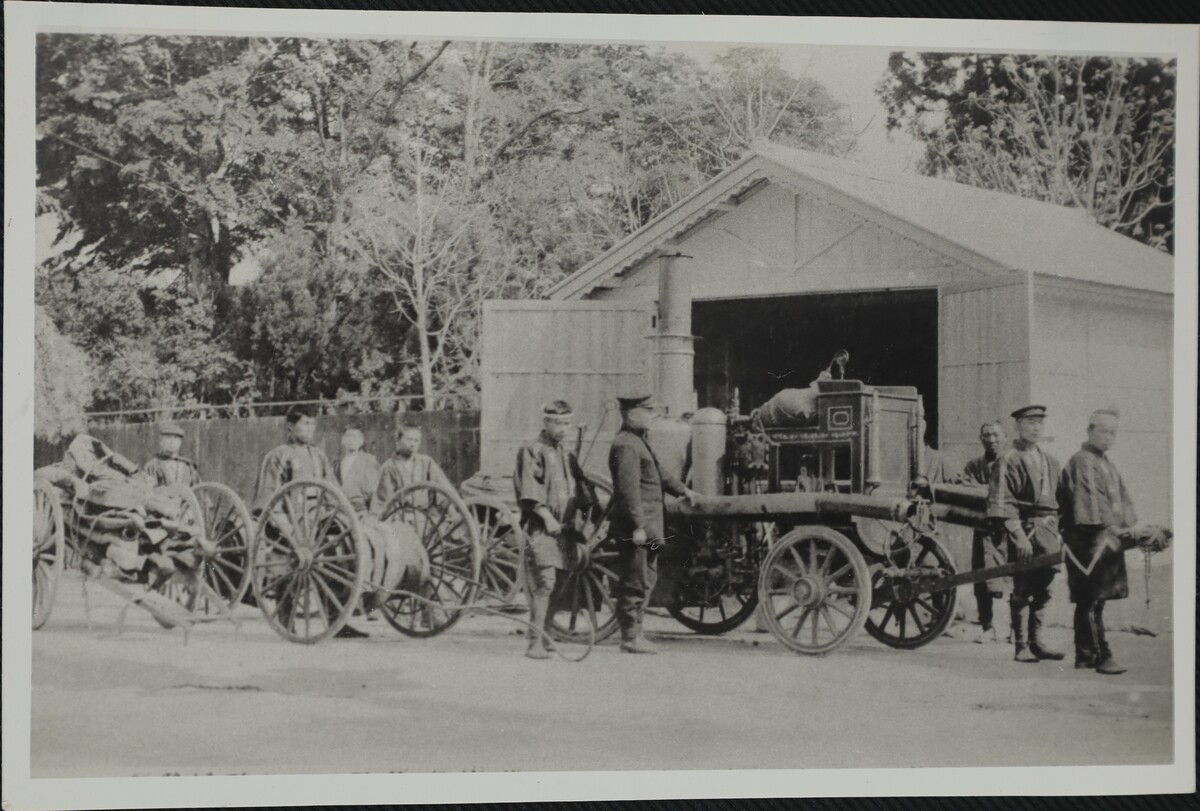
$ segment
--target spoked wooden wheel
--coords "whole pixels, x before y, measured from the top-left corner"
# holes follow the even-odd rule
[[[351,503],[337,487],[323,480],[299,479],[286,484],[272,495],[259,519],[250,548],[251,582],[255,599],[271,627],[285,639],[311,645],[337,633],[349,619],[361,596],[371,555]]]
[[[465,613],[462,607],[473,603],[479,591],[482,556],[478,527],[470,509],[454,491],[433,482],[423,482],[403,488],[387,506],[382,516],[383,522],[402,522],[416,532],[429,558],[429,577],[421,586],[418,599],[407,593],[400,592],[387,595],[379,607],[388,623],[405,635],[423,638],[435,636],[453,626]]]
[[[610,637],[618,628],[614,595],[618,585],[617,563],[618,553],[615,541],[609,537],[609,522],[612,488],[601,482],[593,482],[599,502],[589,510],[581,529],[581,541],[568,563],[568,571],[560,571],[550,606],[550,626],[553,636],[563,641],[585,643],[594,637],[596,643]]]
[[[953,619],[957,593],[953,588],[933,593],[917,594],[913,580],[952,575],[957,572],[952,559],[940,542],[928,537],[922,537],[909,547],[892,553],[893,566],[875,567],[872,579],[873,599],[865,628],[872,637],[894,648],[911,649],[924,645],[941,635]]]
[[[721,540],[716,553],[692,554],[684,564],[684,575],[677,581],[669,611],[672,617],[689,629],[701,634],[717,635],[736,629],[752,615],[758,604],[757,584],[761,561],[766,552],[765,530],[755,527],[743,534],[744,525],[739,523],[709,526],[693,524],[697,532],[720,533],[716,538]]]
[[[156,583],[152,581],[147,584],[147,588],[165,596],[190,612],[196,609],[200,596],[196,584],[194,571],[178,571],[164,581]],[[180,500],[180,510],[175,520],[186,527],[197,540],[204,536],[204,515],[199,501],[194,493],[189,489],[180,485],[172,485],[162,488]],[[171,629],[176,626],[162,615],[151,612],[155,619],[163,628]],[[179,545],[181,538],[169,538],[164,542],[163,547]],[[201,546],[198,542],[192,549],[198,564]]]
[[[477,495],[468,497],[465,501],[479,529],[480,544],[482,548],[481,587],[481,598],[493,600],[502,605],[512,605],[517,601],[522,590],[524,569],[522,558],[527,540],[517,518],[501,500],[490,496]]]
[[[231,488],[216,482],[204,482],[192,488],[202,511],[206,543],[201,547],[200,574],[206,583],[221,599],[228,609],[232,610],[243,598],[250,585],[249,550],[254,531],[254,522],[244,503]],[[208,604],[210,596],[204,595],[198,601],[198,609],[207,613],[213,607]]]
[[[869,573],[862,555],[847,537],[827,527],[807,526],[792,530],[779,540],[764,563],[759,582],[760,601],[765,605],[764,614],[769,630],[784,645],[800,653],[815,655],[828,653],[851,639],[865,622],[870,605]]]
[[[55,490],[49,483],[35,480],[33,490],[33,514],[32,553],[33,567],[32,630],[40,629],[48,619],[54,604],[59,580],[66,559],[65,536],[62,508]]]

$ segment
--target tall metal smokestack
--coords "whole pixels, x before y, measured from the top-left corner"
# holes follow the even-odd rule
[[[694,387],[694,340],[691,319],[692,301],[688,276],[687,260],[692,258],[669,248],[659,259],[658,329],[655,338],[656,380],[656,399],[667,407],[669,416],[677,416],[697,410]]]

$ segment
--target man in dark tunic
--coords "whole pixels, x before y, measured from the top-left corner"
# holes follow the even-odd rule
[[[190,489],[201,482],[196,462],[179,454],[185,431],[175,422],[167,422],[160,427],[159,452],[143,466],[141,472],[143,477],[156,486],[162,486],[178,484]]]
[[[1013,412],[1018,434],[1012,448],[1001,454],[989,486],[987,516],[1007,541],[1009,557],[1023,561],[1035,556],[1061,552],[1062,544],[1058,529],[1058,507],[1057,492],[1061,471],[1060,463],[1037,445],[1043,433],[1046,410],[1044,406],[1030,405]],[[1045,610],[1051,598],[1050,587],[1058,570],[1058,566],[1047,566],[1015,574],[1013,578],[1010,608],[1015,659],[1022,662],[1036,662],[1043,659],[1061,660],[1064,654],[1048,647],[1042,638]],[[1025,636],[1025,617],[1028,611],[1028,645]]]
[[[618,398],[623,424],[615,437],[608,456],[613,485],[610,530],[618,548],[619,581],[617,586],[616,613],[622,637],[621,650],[630,653],[657,653],[657,648],[643,637],[644,608],[656,582],[658,550],[665,539],[663,491],[693,501],[697,495],[674,477],[663,474],[646,438],[652,414],[649,394]]]
[[[1093,668],[1100,674],[1113,675],[1126,672],[1113,658],[1105,636],[1103,613],[1106,600],[1127,599],[1129,591],[1123,548],[1119,533],[1137,523],[1134,506],[1121,476],[1107,455],[1117,438],[1119,415],[1115,409],[1102,409],[1091,414],[1087,430],[1087,440],[1068,462],[1062,476],[1059,497],[1062,516],[1070,597],[1074,604],[1075,668]]]
[[[981,425],[980,440],[984,453],[968,462],[958,480],[964,484],[989,486],[993,474],[996,469],[1005,438],[1003,427],[997,419]],[[974,593],[980,625],[980,632],[976,642],[981,643],[997,639],[994,624],[993,600],[1003,597],[1002,585],[1006,584],[1006,579],[974,583]],[[990,529],[976,529],[973,535],[972,558],[972,569],[979,569],[1002,565],[1007,562],[1003,541]]]
[[[453,492],[455,489],[436,461],[431,457],[419,451],[423,437],[421,429],[415,425],[403,424],[397,429],[397,444],[395,454],[382,464],[372,510],[377,514],[383,514],[396,494],[409,485],[427,482],[439,484]]]
[[[286,483],[299,479],[322,479],[335,482],[333,467],[324,451],[313,444],[316,425],[315,417],[311,409],[300,405],[289,410],[286,419],[288,428],[286,441],[266,454],[260,467],[255,490],[254,509],[264,509],[272,495]]]
[[[316,425],[314,412],[305,406],[295,406],[290,409],[286,417],[288,432],[286,442],[267,453],[261,465],[255,489],[254,510],[259,511],[265,509],[273,494],[287,483],[301,479],[322,479],[336,484],[333,466],[324,451],[313,444]],[[369,636],[346,624],[335,636],[345,638],[359,638]],[[286,522],[286,517],[278,516],[275,520]]]
[[[548,634],[551,615],[548,610],[558,571],[567,567],[563,547],[565,530],[593,501],[587,481],[575,456],[564,444],[572,426],[573,414],[570,403],[557,399],[543,407],[543,428],[536,439],[519,450],[513,476],[515,494],[521,513],[521,523],[528,536],[525,562],[528,579],[530,606],[530,627],[527,631],[526,657],[546,660],[554,646]]]

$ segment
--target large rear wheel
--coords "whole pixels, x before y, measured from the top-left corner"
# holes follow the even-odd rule
[[[483,556],[481,571],[481,598],[492,600],[501,605],[513,605],[519,600],[524,580],[523,554],[527,540],[517,518],[500,499],[490,496],[477,495],[468,497],[465,501],[478,527]]]
[[[228,610],[232,609],[242,600],[250,586],[249,551],[254,531],[254,522],[245,504],[231,488],[216,482],[204,482],[192,489],[202,510],[206,542],[201,549],[200,573],[207,586],[218,596]],[[206,613],[213,608],[209,603],[212,596],[206,594],[198,600],[198,609]]]
[[[323,480],[304,480],[290,481],[271,496],[260,517],[250,549],[251,583],[255,599],[270,626],[286,640],[311,645],[335,634],[348,622],[362,594],[370,555],[353,507],[340,489]]]
[[[953,619],[957,594],[954,588],[932,593],[918,594],[918,581],[953,575],[956,571],[952,558],[942,545],[934,538],[922,537],[911,545],[891,553],[891,563],[874,567],[872,578],[872,604],[865,626],[871,636],[892,648],[913,649],[926,644],[941,636]]]
[[[379,609],[387,622],[406,636],[422,638],[435,636],[449,629],[466,613],[464,607],[473,603],[479,591],[482,554],[477,525],[470,509],[454,491],[432,482],[423,482],[403,488],[386,507],[382,516],[383,522],[403,522],[416,533],[429,558],[429,576],[415,596],[402,591],[385,596]]]
[[[846,536],[830,528],[819,526],[805,526],[789,531],[774,547],[764,563],[759,581],[759,596],[765,607],[764,616],[769,630],[784,645],[797,652],[810,655],[827,654],[849,641],[865,624],[870,605],[871,591],[867,566],[860,552]]]

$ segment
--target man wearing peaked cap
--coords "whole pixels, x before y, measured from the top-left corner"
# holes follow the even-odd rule
[[[648,409],[653,408],[652,395],[648,394],[633,393],[622,396],[616,398],[622,412],[637,408],[643,408]]]
[[[622,637],[621,650],[630,653],[654,654],[658,650],[644,638],[642,629],[646,604],[657,580],[657,555],[665,534],[663,492],[693,501],[697,495],[682,483],[662,471],[646,439],[650,421],[650,394],[632,393],[616,398],[621,405],[622,426],[614,438],[609,455],[609,465],[613,486],[610,530],[617,544],[619,577],[616,592],[616,613]]]
[[[1017,428],[1018,437],[1000,457],[989,485],[987,516],[1000,537],[1007,538],[1009,560],[1025,561],[1037,556],[1062,552],[1062,540],[1058,529],[1059,506],[1057,495],[1061,473],[1060,462],[1039,447],[1047,411],[1043,405],[1029,405],[1012,412]],[[1058,566],[1046,566],[1013,574],[1009,605],[1016,661],[1062,660],[1064,654],[1047,646],[1042,637],[1046,609],[1051,598],[1050,587],[1058,570]],[[1025,635],[1028,611],[1028,642]]]
[[[1019,420],[1027,418],[1045,418],[1047,415],[1047,410],[1045,406],[1041,405],[1027,405],[1012,412],[1011,417],[1015,420]]]
[[[183,430],[176,422],[165,422],[160,427],[159,450],[155,457],[148,461],[142,468],[142,475],[157,486],[178,484],[190,488],[200,483],[200,477],[197,465],[191,459],[178,455],[185,435]]]

